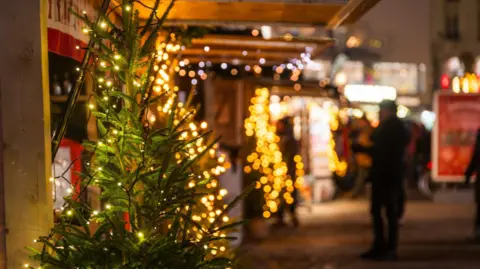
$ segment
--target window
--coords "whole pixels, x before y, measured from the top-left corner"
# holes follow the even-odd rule
[[[461,61],[459,57],[450,57],[445,63],[443,67],[442,73],[447,75],[451,78],[452,78],[456,76],[463,76],[465,73],[465,64]]]
[[[396,88],[396,89],[399,94],[418,94],[419,90],[418,71],[418,64],[405,63],[379,62],[379,63],[373,63],[374,79],[376,85],[389,86]]]
[[[448,39],[454,40],[458,40],[460,38],[459,29],[459,8],[460,0],[445,0],[444,12],[445,14],[445,37]]]

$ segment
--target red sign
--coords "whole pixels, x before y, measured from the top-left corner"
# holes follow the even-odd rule
[[[96,14],[92,0],[48,0],[48,18],[47,22],[48,32],[48,45],[49,51],[63,56],[72,58],[81,61],[85,50],[78,50],[77,47],[85,47],[89,37],[82,32],[84,25],[83,21],[82,21],[68,11],[72,9],[78,14],[82,15],[84,11],[92,19]]]
[[[458,94],[442,92],[436,95],[435,102],[435,110],[437,117],[433,134],[433,177],[435,181],[450,182],[458,182],[463,180],[465,171],[469,163],[476,136],[477,131],[480,127],[480,95],[476,94]]]

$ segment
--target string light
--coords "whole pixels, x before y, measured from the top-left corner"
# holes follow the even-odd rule
[[[263,190],[265,200],[263,216],[268,219],[272,213],[277,212],[282,199],[289,204],[293,203],[293,197],[290,195],[294,188],[288,188],[286,182],[293,179],[286,178],[288,170],[286,165],[283,161],[282,154],[278,145],[280,139],[276,134],[275,126],[270,124],[269,99],[269,91],[265,88],[261,89],[256,89],[254,97],[251,100],[251,104],[249,108],[250,116],[246,119],[244,124],[246,135],[253,138],[256,141],[254,150],[251,154],[247,156],[247,164],[244,168],[244,172],[247,174],[255,173],[259,175],[256,188]]]
[[[208,149],[207,161],[202,163],[199,169],[204,169],[199,178],[192,179],[187,182],[185,187],[190,189],[201,188],[202,184],[197,183],[203,181],[209,182],[206,185],[208,195],[201,197],[198,205],[192,206],[193,214],[191,220],[198,222],[201,226],[206,227],[213,225],[212,229],[214,230],[229,222],[230,217],[222,215],[225,204],[223,200],[227,193],[226,189],[221,189],[217,177],[226,171],[230,165],[226,160],[226,156],[217,152],[215,147]],[[187,151],[183,153],[178,152],[174,158],[179,162],[185,158],[194,158],[198,154],[207,151],[208,139],[202,137],[198,138],[205,132],[208,127],[206,122],[197,123],[192,121],[186,127],[180,135],[180,139],[186,140],[198,137],[195,143],[190,144]],[[173,108],[176,97],[175,91],[167,92],[164,98],[167,100],[157,107],[157,111],[161,114],[156,119],[160,122],[168,116],[161,113],[170,113]],[[207,78],[207,73],[203,70],[197,70],[197,72],[191,70],[187,72],[185,69],[179,69],[179,76],[188,76],[191,80],[192,85],[198,84],[197,75],[203,80]],[[184,104],[180,102],[177,106],[174,122],[178,124],[187,113],[192,113],[191,116],[195,115],[196,111],[189,108]],[[197,241],[202,240],[204,231],[197,229],[194,224],[187,232],[192,236],[191,240]],[[211,248],[216,249],[227,249],[226,241],[211,242]],[[189,62],[186,58],[178,62],[178,66],[186,66]],[[211,66],[211,62],[200,62],[199,67]],[[179,89],[171,82],[167,83],[162,76],[163,83],[168,84],[172,88]],[[220,237],[225,237],[226,233],[218,233]],[[155,79],[162,77],[159,71]],[[165,53],[160,46],[159,50]],[[218,217],[219,223],[215,222]],[[164,49],[169,46],[163,46]],[[218,255],[217,251],[214,255]]]
[[[330,128],[331,130],[329,142],[329,146],[327,151],[328,163],[329,170],[333,172],[342,177],[346,175],[347,169],[347,163],[344,161],[340,161],[336,152],[335,147],[336,146],[334,132],[338,130],[339,126],[338,115],[338,108],[334,106],[329,107],[330,121]]]

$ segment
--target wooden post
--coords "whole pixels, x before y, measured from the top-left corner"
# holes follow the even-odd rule
[[[214,76],[212,72],[209,72],[207,78],[204,82],[205,102],[204,106],[205,116],[205,120],[208,124],[210,129],[215,129],[215,101],[216,103],[215,96],[215,85],[213,81],[214,80]]]
[[[0,210],[0,223],[5,223],[6,237],[0,237],[6,247],[0,261],[0,269],[7,268],[12,269],[23,268],[24,264],[31,263],[28,258],[29,254],[25,247],[35,245],[33,241],[40,235],[46,235],[53,222],[52,189],[49,179],[51,172],[50,135],[50,110],[49,103],[46,13],[47,1],[43,0],[35,0],[13,1],[1,0],[0,19],[0,35],[5,38],[0,51],[0,122],[2,141],[0,147],[3,160],[3,168],[0,172],[0,182],[3,186],[5,211]]]
[[[235,142],[236,146],[241,146],[243,142],[244,124],[244,109],[243,105],[244,103],[243,96],[244,98],[244,89],[245,85],[244,80],[237,80],[235,84],[235,96],[236,94],[235,101],[235,129],[236,133]]]

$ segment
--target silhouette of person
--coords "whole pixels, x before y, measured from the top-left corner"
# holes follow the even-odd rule
[[[468,167],[465,173],[465,181],[468,185],[474,173],[476,174],[475,189],[476,214],[475,218],[474,229],[474,240],[480,242],[480,129],[478,129],[477,134],[476,140],[474,146],[472,157]]]
[[[280,138],[279,146],[282,153],[283,159],[286,164],[287,164],[288,174],[287,176],[291,178],[292,181],[295,181],[296,177],[295,173],[296,171],[296,166],[294,158],[298,153],[298,146],[297,142],[294,137],[293,129],[293,125],[290,117],[285,117],[277,122],[277,134]],[[292,194],[294,200],[293,204],[287,205],[284,203],[281,204],[278,213],[278,219],[276,225],[279,226],[285,226],[284,217],[285,210],[289,210],[293,224],[296,228],[299,224],[296,212],[298,196],[298,190],[295,188]]]
[[[403,199],[404,189],[405,161],[405,153],[409,140],[409,136],[404,124],[396,115],[397,107],[395,101],[385,100],[380,103],[380,111],[379,113],[380,123],[372,135],[373,146],[367,147],[356,144],[352,146],[353,150],[357,152],[366,152],[370,154],[372,158],[372,166],[370,172],[370,179],[372,183],[371,208],[371,213],[372,217],[374,241],[371,249],[365,253],[361,255],[362,258],[380,260],[394,260],[398,257],[396,252],[398,243],[399,231],[399,217]],[[388,239],[385,238],[383,213],[384,209],[388,225]]]

